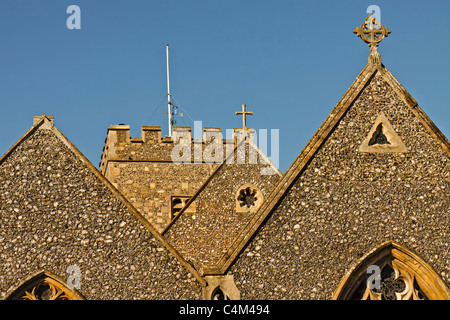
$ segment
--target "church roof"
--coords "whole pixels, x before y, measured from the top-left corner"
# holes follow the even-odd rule
[[[212,274],[222,274],[226,272],[235,260],[271,214],[296,179],[305,169],[352,105],[376,74],[380,75],[390,87],[400,98],[428,132],[439,144],[446,153],[450,155],[450,142],[425,113],[414,99],[390,72],[381,62],[381,58],[376,49],[378,42],[382,40],[382,36],[377,42],[373,42],[371,46],[371,53],[369,57],[369,61],[331,112],[273,189],[257,212],[245,226],[228,249],[222,256],[215,266],[205,270],[205,273]],[[386,36],[391,31],[384,30]],[[363,39],[366,42],[370,42]]]

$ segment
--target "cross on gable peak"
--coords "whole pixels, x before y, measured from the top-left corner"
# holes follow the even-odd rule
[[[380,21],[376,20],[376,18],[370,14],[365,20],[361,25],[361,26],[356,28],[353,32],[365,42],[369,44],[369,46],[376,45],[380,42],[392,32],[382,25]]]
[[[244,103],[242,106],[242,111],[237,111],[236,110],[235,115],[242,115],[243,121],[243,125],[242,129],[245,130],[247,130],[248,129],[246,125],[246,115],[253,115],[253,112],[250,112],[246,111],[246,106]]]
[[[392,32],[382,25],[380,21],[376,20],[376,18],[370,13],[363,23],[353,31],[353,32],[365,42],[367,43],[370,48],[369,63],[381,64],[381,57],[377,50],[378,44],[386,37]]]

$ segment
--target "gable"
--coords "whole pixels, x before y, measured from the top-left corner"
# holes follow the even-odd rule
[[[183,257],[192,263],[200,273],[204,273],[205,269],[214,266],[248,222],[249,222],[281,176],[281,174],[258,148],[252,143],[243,140],[237,146],[232,154],[212,174],[165,231],[164,235]],[[252,155],[258,155],[256,163],[252,161]],[[230,163],[232,157],[236,158]],[[270,170],[272,174],[267,174]]]
[[[81,271],[81,294],[88,299],[175,299],[181,296],[197,299],[201,297],[201,287],[204,282],[178,254],[146,221],[60,132],[53,125],[46,116],[36,124],[0,159],[0,210],[2,249],[0,292],[2,297],[6,296],[32,274],[43,271],[52,273],[62,278],[68,278],[67,267],[76,265]]]
[[[449,172],[450,168],[449,143],[412,99],[383,66],[374,70],[364,86],[355,92],[355,99],[346,105],[342,99],[274,189],[263,206],[248,225],[246,236],[236,241],[227,252],[216,270],[231,270],[238,282],[244,279],[255,279],[280,289],[277,296],[269,296],[258,290],[258,281],[254,281],[239,288],[243,297],[252,298],[251,292],[258,291],[258,297],[273,298],[288,297],[298,299],[330,298],[345,270],[368,250],[387,240],[393,240],[415,249],[445,277],[449,270],[441,253],[449,251],[447,236],[450,208],[449,190],[450,186]],[[402,152],[362,152],[358,149],[375,124],[380,114],[384,115],[407,149]],[[322,280],[314,282],[304,280],[294,283],[288,281],[276,283],[270,280],[274,274],[283,274],[286,280],[298,274]],[[343,97],[351,95],[363,72]],[[256,265],[268,265],[264,273],[257,269]],[[241,278],[237,275],[245,273]]]

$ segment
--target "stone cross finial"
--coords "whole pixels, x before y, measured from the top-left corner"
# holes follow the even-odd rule
[[[246,124],[246,115],[253,115],[253,112],[247,112],[246,110],[246,106],[244,103],[242,106],[242,111],[236,112],[235,111],[235,115],[242,115],[243,117],[243,129],[245,130],[247,129]]]
[[[384,38],[388,36],[391,32],[378,21],[375,18],[371,13],[362,24],[361,26],[356,28],[353,32],[365,42],[367,43],[370,48],[369,62],[377,64],[381,64],[381,58],[377,50],[378,45]]]

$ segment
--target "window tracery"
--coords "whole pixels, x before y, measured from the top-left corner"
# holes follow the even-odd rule
[[[37,283],[31,290],[25,291],[23,297],[22,295],[22,300],[71,300],[70,295],[65,292],[63,288],[50,278],[46,278],[41,282]]]
[[[241,212],[253,212],[257,210],[263,201],[263,196],[261,191],[254,184],[246,183],[238,189],[235,197],[236,203],[236,212],[240,213]]]
[[[417,283],[414,275],[407,270],[402,268],[394,261],[385,264],[381,269],[378,285],[370,285],[370,281],[367,280],[362,282],[359,289],[354,294],[351,299],[366,300],[428,300],[428,297],[423,292]]]
[[[450,290],[433,268],[415,253],[394,242],[390,241],[381,245],[377,248],[373,250],[356,264],[344,277],[333,294],[332,299],[346,300],[450,300]]]
[[[40,272],[30,277],[20,285],[13,290],[6,298],[8,300],[81,300],[85,298],[76,290],[71,289],[66,285],[65,281],[54,275],[46,271],[40,271]]]
[[[257,199],[256,195],[257,191],[256,190],[249,187],[246,188],[241,190],[240,191],[238,199],[239,202],[241,207],[247,206],[245,207],[249,208],[254,207],[256,203]]]

